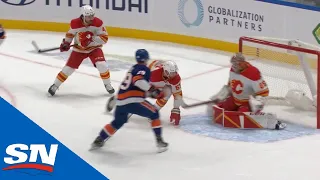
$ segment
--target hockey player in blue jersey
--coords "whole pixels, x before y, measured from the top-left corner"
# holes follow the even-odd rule
[[[159,148],[159,152],[167,151],[168,143],[164,142],[162,136],[162,131],[161,122],[159,118],[159,113],[156,107],[154,106],[146,100],[146,97],[158,98],[164,95],[161,91],[150,85],[149,81],[150,77],[150,69],[146,66],[149,59],[149,53],[144,49],[138,49],[135,55],[137,63],[130,68],[120,86],[117,96],[116,103],[116,107],[114,115],[114,120],[110,124],[106,124],[92,144],[92,149],[100,148],[104,145],[105,141],[109,139],[113,135],[127,122],[129,114],[135,114],[150,119],[152,128],[155,135],[157,146]]]

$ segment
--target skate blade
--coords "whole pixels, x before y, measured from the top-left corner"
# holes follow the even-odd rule
[[[161,153],[162,153],[168,150],[168,147],[158,147],[158,151],[156,152]]]
[[[54,95],[51,95],[51,94],[47,92],[46,96],[47,94],[47,97],[54,97]]]
[[[93,145],[89,148],[89,151],[93,151],[101,148],[101,146],[97,146]]]

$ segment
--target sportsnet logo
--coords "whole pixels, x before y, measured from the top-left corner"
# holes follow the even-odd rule
[[[30,146],[23,144],[12,144],[7,147],[6,150],[7,157],[4,157],[4,162],[9,165],[1,170],[5,170],[24,169],[32,169],[46,171],[51,173],[54,169],[54,167],[56,156],[58,149],[58,144],[51,144],[49,151],[48,153],[46,147],[44,144],[31,144]],[[40,156],[40,161],[38,161],[38,156]]]

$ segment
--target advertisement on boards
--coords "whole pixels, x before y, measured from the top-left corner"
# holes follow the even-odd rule
[[[9,19],[67,23],[73,18],[80,16],[80,7],[85,4],[90,4],[96,11],[96,15],[104,21],[107,26],[161,32],[226,41],[236,43],[241,36],[265,36],[277,38],[299,39],[311,44],[319,44],[319,22],[318,17],[320,12],[276,4],[268,3],[261,1],[243,0],[239,1],[229,0],[126,0],[45,0],[41,1],[31,0],[0,0],[0,17],[3,19]]]
[[[263,11],[255,6],[252,1],[244,0],[239,3],[238,1],[228,0],[219,0],[215,1],[205,0],[171,0],[171,6],[166,5],[163,1],[157,1],[157,7],[167,7],[166,13],[162,14],[167,18],[162,18],[156,17],[158,23],[169,24],[169,26],[173,31],[192,36],[225,40],[236,42],[239,37],[245,35],[252,35],[256,36],[263,35],[273,35],[278,29],[282,29],[284,25],[281,20],[282,14],[275,14],[271,13],[267,10]],[[275,11],[281,12],[284,7],[279,6],[271,8]],[[267,9],[272,7],[264,7]],[[159,14],[158,10],[155,14]]]
[[[157,21],[166,24],[170,24],[171,31],[179,32],[186,35],[213,39],[224,40],[231,42],[237,42],[240,36],[266,36],[278,38],[298,39],[313,44],[318,44],[314,28],[320,23],[316,17],[318,16],[320,12],[273,4],[256,1],[246,0],[242,0],[241,2],[230,0],[219,0],[215,1],[205,0],[174,0],[170,2],[176,5],[168,7],[165,16],[172,16],[169,21],[162,18]],[[162,7],[166,6],[163,1],[157,1],[157,7]]]
[[[68,22],[72,19],[80,16],[80,7],[86,4],[91,5],[95,9],[97,17],[101,18],[107,25],[116,27],[131,28],[139,28],[148,25],[151,20],[153,0],[44,0],[40,1],[32,0],[0,0],[0,8],[1,6],[0,17],[3,19],[28,20],[33,21],[58,22]],[[18,11],[21,13],[14,13]]]

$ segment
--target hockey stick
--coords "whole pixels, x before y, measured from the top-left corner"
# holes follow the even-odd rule
[[[190,108],[199,106],[213,103],[214,104],[218,103],[220,100],[216,99],[212,100],[210,100],[201,102],[188,105],[183,106],[183,108],[187,109]]]
[[[222,100],[218,99],[212,99],[214,100],[210,100],[201,102],[188,105],[184,105],[186,106],[182,107],[186,109],[199,106],[209,104],[215,104],[220,102]],[[287,105],[288,103],[285,98],[277,97],[267,97],[264,99],[268,102],[269,101],[279,101],[279,103],[279,104],[276,105]],[[280,101],[281,102],[283,103],[280,104]]]
[[[213,103],[214,104],[218,103],[218,102],[222,101],[227,98],[230,94],[230,90],[228,86],[226,85],[224,86],[223,86],[219,92],[210,98],[210,100],[205,101],[197,103],[196,103],[189,105],[185,104],[184,106],[181,106],[186,109],[199,106]]]
[[[40,49],[39,47],[35,41],[32,41],[31,43],[34,47],[37,52],[40,53],[48,52],[56,50],[59,50],[61,48],[59,47],[46,48]],[[70,47],[74,46],[75,45],[71,45]]]

